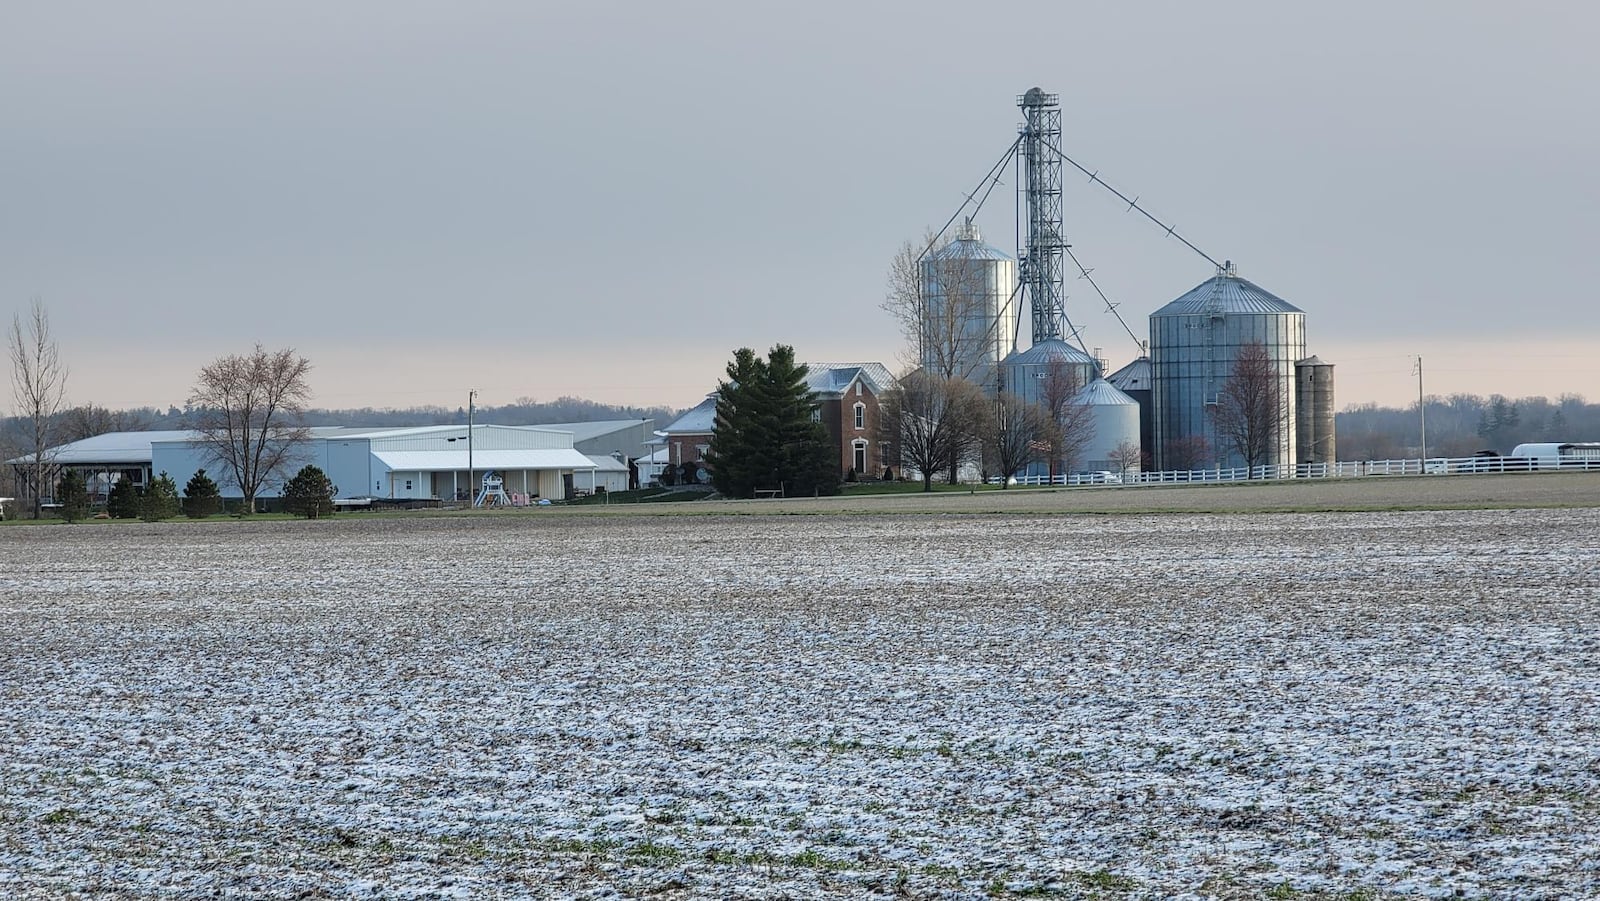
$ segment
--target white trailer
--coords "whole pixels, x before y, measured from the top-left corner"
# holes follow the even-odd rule
[[[1600,443],[1544,442],[1519,444],[1512,450],[1511,458],[1526,462],[1526,469],[1552,469],[1567,468],[1600,469]]]

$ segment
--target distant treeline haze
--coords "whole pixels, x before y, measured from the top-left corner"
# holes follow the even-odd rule
[[[1600,404],[1589,403],[1579,394],[1562,394],[1555,402],[1543,397],[1526,397],[1513,400],[1497,394],[1486,397],[1456,393],[1447,397],[1428,396],[1425,408],[1427,447],[1429,457],[1464,457],[1485,449],[1508,455],[1517,444],[1536,442],[1600,442]],[[1336,415],[1337,457],[1342,460],[1395,459],[1419,456],[1421,418],[1415,403],[1404,409],[1367,404],[1353,405]]]
[[[508,405],[478,407],[473,415],[475,424],[525,425],[629,419],[653,419],[658,428],[666,425],[684,411],[661,406],[645,407],[608,405],[580,398],[562,397],[546,403],[523,397]],[[57,417],[53,443],[62,444],[114,431],[181,429],[191,427],[187,410],[173,406],[164,411],[151,407],[114,411],[91,403],[66,410]],[[424,406],[401,409],[312,409],[306,414],[305,425],[377,428],[464,424],[469,414],[465,407]],[[5,433],[12,433],[15,423],[7,419]]]
[[[1427,448],[1429,456],[1462,457],[1487,448],[1507,455],[1519,443],[1549,441],[1600,441],[1600,404],[1589,403],[1579,394],[1564,394],[1554,401],[1541,397],[1509,399],[1501,395],[1454,394],[1447,397],[1429,396],[1426,408]],[[1367,404],[1350,406],[1336,415],[1338,459],[1347,460],[1415,458],[1420,452],[1420,421],[1415,403],[1403,409]],[[670,408],[607,405],[580,398],[564,397],[546,403],[523,397],[512,404],[477,408],[474,421],[485,424],[534,425],[547,423],[649,418],[663,427],[684,411]],[[86,403],[63,412],[56,421],[55,443],[64,443],[112,431],[188,428],[187,411],[178,407],[113,410]],[[306,424],[380,428],[466,423],[466,407],[425,406],[400,409],[317,409],[309,411]],[[14,436],[18,422],[6,419],[1,435]],[[15,450],[14,442],[0,442],[8,450]]]

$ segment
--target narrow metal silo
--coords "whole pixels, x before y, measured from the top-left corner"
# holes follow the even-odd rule
[[[1096,379],[1088,384],[1074,399],[1074,403],[1087,407],[1093,435],[1081,456],[1081,468],[1088,471],[1137,472],[1140,446],[1139,429],[1139,405],[1134,399],[1104,379]],[[1132,449],[1131,460],[1120,459],[1124,447]]]
[[[1003,251],[982,242],[978,229],[969,219],[955,239],[922,259],[920,274],[923,311],[919,358],[924,369],[939,375],[965,378],[992,393],[996,388],[1001,363],[1014,349],[1016,311],[1014,307],[1017,276],[1016,262]]]
[[[1156,465],[1160,470],[1204,466],[1243,467],[1244,458],[1218,438],[1210,412],[1229,378],[1241,348],[1256,340],[1265,346],[1279,380],[1280,412],[1278,434],[1265,463],[1272,465],[1290,465],[1296,460],[1294,364],[1305,357],[1305,315],[1300,309],[1237,275],[1230,261],[1209,279],[1150,315],[1151,371]],[[1197,439],[1203,439],[1207,452],[1197,460]]]
[[[1316,355],[1295,362],[1297,457],[1297,464],[1335,463],[1336,455],[1333,364],[1324,362]]]
[[[1107,377],[1107,381],[1139,404],[1140,443],[1144,452],[1151,452],[1154,446],[1154,409],[1153,405],[1151,361],[1148,355],[1142,355]]]

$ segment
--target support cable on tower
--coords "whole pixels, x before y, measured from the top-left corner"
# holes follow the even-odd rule
[[[1005,166],[1010,162],[1023,138],[1019,135],[1006,150],[999,160],[991,167],[973,191],[967,194],[964,201],[934,236],[930,240],[928,244],[918,256],[916,261],[918,266],[927,254],[933,250],[954,222],[963,215],[969,205],[973,206],[972,212],[969,218],[975,218],[994,189],[998,185]],[[974,196],[983,191],[982,197],[974,202]]]
[[[1040,145],[1051,151],[1061,159],[1089,177],[1091,183],[1097,183],[1128,204],[1130,210],[1135,210],[1165,231],[1169,236],[1177,239],[1187,247],[1208,261],[1219,271],[1223,270],[1224,266],[1177,232],[1175,228],[1164,223],[1138,204],[1138,197],[1130,198],[1098,176],[1098,171],[1091,171],[1068,156],[1057,146],[1041,140]]]
[[[1091,271],[1084,266],[1069,247],[1066,251],[1069,257],[1080,272],[1080,277],[1086,280],[1106,304],[1106,311],[1112,313],[1130,337],[1140,349],[1142,355],[1144,351],[1144,343],[1132,330],[1117,310],[1118,304],[1111,302],[1107,296],[1091,276]]]

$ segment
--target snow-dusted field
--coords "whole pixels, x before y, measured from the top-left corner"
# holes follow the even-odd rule
[[[1384,895],[1578,899],[1600,895],[1600,511],[1592,510],[1123,517],[985,516],[497,517],[7,528],[0,539],[0,897],[116,896],[633,897],[1001,896],[1369,898]]]

